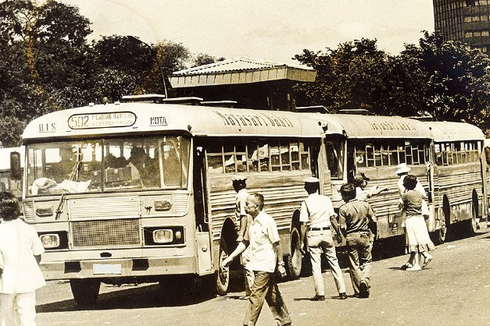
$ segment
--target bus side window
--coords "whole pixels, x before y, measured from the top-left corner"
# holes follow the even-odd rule
[[[355,153],[356,161],[356,166],[359,167],[366,167],[366,163],[365,152],[364,148],[360,148],[356,147]]]
[[[206,157],[208,165],[208,169],[210,174],[221,174],[225,173],[223,168],[224,166],[222,150],[223,150],[221,145],[219,144],[210,144],[207,148],[206,153]]]

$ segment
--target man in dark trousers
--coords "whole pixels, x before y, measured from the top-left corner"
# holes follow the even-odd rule
[[[345,236],[348,249],[349,263],[351,280],[355,295],[360,298],[368,298],[370,294],[371,263],[372,262],[370,234],[376,234],[376,217],[374,211],[368,202],[356,199],[356,189],[353,183],[349,183],[341,186],[340,192],[345,203],[339,207],[339,225],[333,222],[334,228],[339,229],[343,236]]]

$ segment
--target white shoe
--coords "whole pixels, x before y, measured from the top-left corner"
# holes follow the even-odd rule
[[[422,269],[419,265],[415,265],[415,266],[410,267],[405,270],[407,271],[421,271]]]
[[[431,255],[427,254],[424,258],[424,263],[423,267],[426,267],[433,259],[433,257]]]

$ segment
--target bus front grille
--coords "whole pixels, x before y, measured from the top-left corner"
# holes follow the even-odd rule
[[[122,219],[120,220],[103,220],[81,221],[72,222],[71,224],[73,239],[73,248],[82,248],[119,247],[141,245],[141,238],[139,220],[137,219]]]

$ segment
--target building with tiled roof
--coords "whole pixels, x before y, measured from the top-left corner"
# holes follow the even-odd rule
[[[311,82],[315,81],[316,73],[314,69],[304,66],[241,57],[235,59],[220,61],[210,64],[174,72],[170,78],[171,87],[181,96],[195,96],[200,97],[207,101],[227,100],[236,101],[238,107],[271,109],[276,110],[291,110],[295,107],[292,88],[295,83]]]

